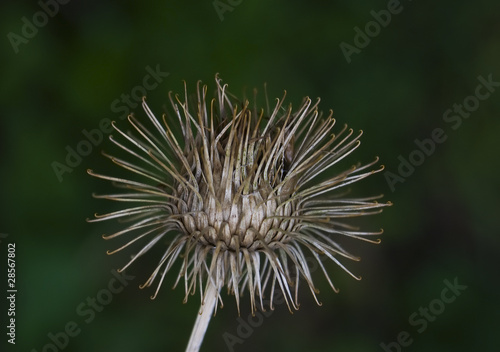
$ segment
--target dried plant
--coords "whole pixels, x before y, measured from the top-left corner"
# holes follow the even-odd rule
[[[122,142],[110,135],[110,140],[130,156],[128,160],[104,154],[116,164],[131,173],[132,177],[111,177],[88,170],[90,175],[113,182],[121,193],[93,196],[114,201],[136,203],[133,207],[102,215],[95,215],[91,222],[118,219],[128,223],[125,228],[104,238],[128,238],[123,246],[107,253],[113,254],[131,245],[142,242],[141,248],[121,270],[125,269],[156,245],[165,247],[165,251],[152,275],[140,288],[149,286],[158,281],[155,298],[166,274],[177,260],[183,262],[174,287],[184,278],[185,298],[199,290],[201,299],[201,307],[187,351],[198,351],[210,319],[219,302],[222,306],[221,290],[225,287],[234,296],[239,310],[241,291],[248,290],[251,310],[264,309],[262,298],[268,295],[272,309],[276,289],[280,289],[289,309],[298,309],[299,278],[304,279],[317,302],[317,291],[308,264],[308,259],[315,258],[333,290],[337,291],[322,261],[325,257],[334,262],[353,277],[359,279],[344,266],[340,259],[360,260],[341,247],[337,240],[341,235],[378,244],[380,232],[364,232],[348,223],[345,218],[376,214],[391,203],[377,203],[379,197],[347,198],[346,186],[383,170],[383,165],[372,171],[379,158],[366,165],[340,169],[337,163],[353,152],[359,145],[362,132],[355,134],[345,126],[333,134],[335,122],[331,114],[324,116],[318,110],[319,98],[315,103],[306,97],[298,109],[283,106],[284,99],[277,99],[273,109],[259,110],[246,100],[242,102],[234,98],[216,75],[216,98],[207,100],[207,87],[198,83],[195,102],[191,104],[185,87],[185,98],[169,95],[175,117],[163,115],[161,122],[143,100],[143,107],[149,119],[149,128],[131,115],[128,119],[133,132],[125,132],[112,123]],[[176,119],[183,133],[180,139],[174,134],[172,124]]]

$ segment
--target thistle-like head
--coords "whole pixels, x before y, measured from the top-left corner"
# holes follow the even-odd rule
[[[183,278],[185,282],[186,298],[199,287],[203,301],[204,292],[213,286],[219,301],[222,287],[235,295],[239,310],[239,297],[243,290],[248,290],[252,313],[259,306],[263,309],[262,297],[269,291],[271,304],[276,289],[281,290],[289,308],[298,309],[299,278],[303,277],[315,298],[317,291],[308,265],[313,259],[317,262],[332,288],[336,290],[323,263],[325,257],[356,278],[342,263],[343,258],[359,260],[339,246],[337,237],[345,236],[376,243],[382,231],[364,232],[344,221],[349,218],[377,213],[390,204],[376,202],[379,197],[347,198],[346,187],[383,169],[372,169],[378,159],[364,166],[356,165],[349,168],[339,168],[338,162],[352,153],[359,145],[362,132],[356,133],[344,126],[334,132],[335,122],[331,113],[324,117],[318,110],[319,98],[315,103],[306,97],[297,110],[283,104],[284,99],[277,99],[273,109],[266,111],[251,107],[249,101],[236,101],[216,75],[216,93],[213,99],[207,98],[207,87],[198,83],[195,102],[191,104],[186,88],[185,98],[170,94],[173,114],[158,119],[143,100],[143,107],[149,120],[146,124],[129,115],[131,132],[125,132],[113,123],[120,139],[110,136],[111,141],[131,156],[126,160],[104,154],[124,170],[127,176],[107,176],[88,171],[93,176],[114,182],[122,193],[94,196],[136,205],[108,214],[95,216],[92,221],[119,219],[129,222],[124,229],[103,238],[125,238],[125,244],[111,253],[136,244],[141,248],[123,270],[155,246],[165,246],[165,251],[152,274],[142,287],[150,286],[155,280],[159,281],[155,296],[166,274],[178,259],[182,262],[176,283]],[[173,123],[180,126],[181,136],[174,134]]]

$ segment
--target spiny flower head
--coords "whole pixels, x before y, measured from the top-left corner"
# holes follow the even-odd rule
[[[345,236],[376,243],[380,240],[371,238],[383,232],[362,232],[342,219],[378,213],[391,203],[377,203],[379,197],[347,198],[343,188],[382,170],[384,166],[371,170],[379,158],[364,166],[356,165],[346,169],[339,169],[337,163],[353,152],[360,144],[361,132],[356,134],[345,126],[334,133],[335,122],[331,113],[325,117],[318,110],[319,98],[315,103],[306,97],[298,109],[283,105],[284,99],[277,99],[273,109],[266,112],[250,106],[249,100],[237,101],[216,75],[216,96],[209,101],[206,88],[198,82],[195,103],[191,103],[185,87],[184,99],[169,93],[174,115],[163,115],[161,120],[154,115],[144,100],[142,105],[149,120],[148,127],[133,116],[127,117],[133,131],[125,132],[112,122],[120,140],[110,136],[110,140],[131,157],[127,160],[104,154],[116,164],[129,172],[130,177],[107,176],[88,170],[90,175],[113,182],[121,193],[93,196],[137,205],[103,215],[96,215],[92,221],[119,219],[128,224],[115,234],[103,235],[104,239],[126,238],[123,245],[109,254],[142,242],[141,248],[121,270],[125,269],[155,246],[165,246],[164,252],[151,276],[140,288],[149,286],[158,281],[155,298],[165,276],[177,260],[182,262],[174,287],[184,278],[186,299],[199,288],[201,299],[210,287],[214,287],[218,301],[223,302],[219,292],[224,287],[235,296],[239,311],[239,296],[248,289],[252,313],[259,307],[264,310],[262,298],[269,292],[271,309],[276,289],[280,289],[289,308],[298,309],[298,291],[300,277],[304,279],[316,300],[317,291],[307,262],[315,259],[333,290],[337,291],[323,263],[323,258],[328,258],[358,280],[342,263],[343,258],[360,260],[339,246],[335,237]],[[183,133],[180,138],[173,132],[176,122]]]

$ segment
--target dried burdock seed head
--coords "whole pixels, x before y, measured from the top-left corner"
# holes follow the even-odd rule
[[[90,175],[113,182],[123,192],[116,194],[94,196],[138,205],[104,215],[96,215],[92,222],[113,219],[126,220],[129,226],[103,238],[128,237],[123,246],[109,253],[113,253],[143,241],[142,247],[121,270],[126,268],[156,245],[167,247],[155,270],[141,288],[158,282],[155,298],[166,274],[177,260],[183,261],[175,285],[183,278],[185,283],[185,300],[199,288],[203,308],[191,340],[198,339],[188,350],[198,350],[207,321],[218,301],[222,303],[220,292],[223,287],[235,296],[238,309],[241,291],[248,290],[251,310],[264,309],[263,296],[269,297],[272,310],[275,290],[280,290],[289,309],[298,309],[299,278],[305,281],[315,299],[317,292],[309,266],[311,259],[316,261],[333,290],[337,291],[323,263],[323,258],[328,258],[358,280],[342,263],[342,259],[359,260],[338,245],[336,238],[346,236],[378,244],[380,232],[364,232],[345,222],[345,218],[376,214],[391,203],[377,203],[378,197],[346,198],[345,187],[384,169],[372,169],[379,159],[363,166],[358,165],[339,170],[337,163],[353,152],[360,144],[361,131],[356,134],[345,126],[334,132],[335,120],[318,112],[319,98],[315,103],[306,97],[298,109],[283,105],[284,97],[269,111],[259,110],[246,101],[237,101],[227,91],[227,86],[216,76],[216,98],[208,100],[206,86],[197,85],[196,103],[191,104],[186,89],[184,99],[169,94],[174,116],[163,116],[161,120],[154,115],[144,100],[142,105],[149,119],[149,128],[132,116],[127,117],[133,131],[125,133],[113,123],[121,141],[110,136],[111,141],[130,155],[130,161],[104,154],[133,177],[110,177],[87,170]],[[182,132],[181,139],[173,133],[173,123],[178,123]]]

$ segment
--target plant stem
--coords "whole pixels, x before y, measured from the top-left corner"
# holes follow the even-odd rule
[[[191,335],[187,348],[186,347],[186,352],[198,352],[200,348],[209,323],[213,313],[218,294],[216,288],[213,284],[209,284],[202,304],[194,326]]]

